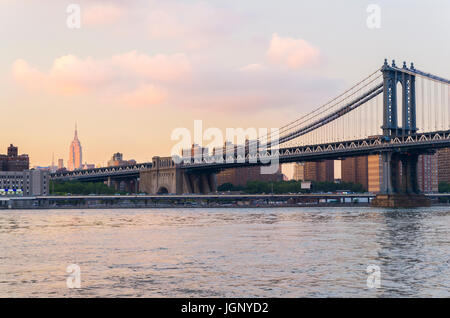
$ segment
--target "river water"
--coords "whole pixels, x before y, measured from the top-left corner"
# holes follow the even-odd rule
[[[301,208],[237,209],[228,208],[206,209],[121,209],[99,210],[0,210],[0,297],[432,297],[450,297],[450,210],[447,206],[405,210],[387,210],[365,207]],[[67,269],[71,263],[79,266],[81,288],[67,288]],[[368,284],[368,265],[379,266],[380,287]]]

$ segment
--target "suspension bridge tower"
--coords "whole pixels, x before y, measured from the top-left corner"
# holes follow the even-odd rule
[[[384,137],[388,140],[394,140],[398,137],[403,137],[407,135],[412,135],[417,132],[416,121],[416,98],[414,66],[412,62],[409,69],[404,61],[402,68],[397,67],[394,60],[390,66],[386,59],[381,69],[383,76],[383,124],[382,129]],[[417,170],[418,158],[420,154],[426,152],[412,151],[404,151],[394,148],[381,153],[383,165],[383,181],[381,192],[372,202],[372,206],[393,207],[405,207],[430,206],[430,200],[420,193],[418,185]],[[399,108],[398,102],[401,98],[401,123],[399,126]],[[400,97],[398,93],[399,82],[402,92]]]

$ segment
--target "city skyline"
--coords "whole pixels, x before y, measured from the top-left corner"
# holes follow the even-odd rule
[[[7,145],[12,142],[30,155],[32,166],[48,166],[52,155],[67,160],[67,141],[71,140],[73,120],[77,120],[83,132],[83,146],[85,161],[105,165],[111,154],[118,151],[128,154],[139,162],[149,162],[154,155],[169,155],[173,142],[169,139],[173,129],[180,127],[192,129],[194,119],[203,119],[206,127],[216,127],[223,130],[228,127],[277,127],[285,124],[287,118],[297,118],[331,98],[370,72],[380,67],[385,57],[415,62],[416,66],[437,74],[448,74],[450,70],[446,55],[449,49],[449,41],[443,41],[436,30],[448,28],[449,2],[441,1],[434,5],[419,1],[398,1],[387,8],[387,1],[380,1],[382,23],[380,29],[369,29],[366,25],[368,1],[343,6],[333,1],[314,3],[291,1],[275,8],[266,1],[251,2],[229,1],[225,4],[218,1],[152,1],[148,2],[98,1],[79,1],[83,13],[81,28],[74,30],[66,27],[66,4],[53,1],[5,1],[0,4],[0,31],[6,42],[0,56],[0,81],[4,88],[0,94],[0,101],[8,108],[8,116],[22,120],[23,127],[19,133],[14,127],[14,121],[5,123],[5,133],[0,136],[0,144]],[[423,15],[429,17],[428,22],[418,25],[410,23]],[[352,33],[351,37],[338,37],[334,35]]]
[[[450,0],[371,0],[349,1],[321,0],[93,0],[0,0],[0,100],[4,116],[0,138],[0,298],[154,298],[155,308],[176,316],[186,313],[215,316],[299,311],[307,298],[433,298],[450,296],[450,230],[450,40]]]

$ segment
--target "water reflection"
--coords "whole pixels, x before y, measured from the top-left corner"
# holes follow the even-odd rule
[[[450,212],[445,208],[434,207],[421,210],[388,210],[365,208],[337,208],[212,209],[175,209],[4,211],[0,214],[0,296],[6,297],[29,296],[48,296],[79,297],[83,296],[124,297],[220,297],[346,297],[449,296]],[[82,269],[82,289],[70,290],[65,287],[67,265],[77,263]],[[367,276],[366,269],[371,263],[381,267],[382,285],[380,289],[369,289],[366,285]]]
[[[429,218],[434,217],[431,213],[420,210],[389,210],[383,213],[385,227],[380,231],[377,239],[380,245],[379,257],[383,278],[383,291],[382,296],[390,297],[395,296],[418,296],[421,294],[424,280],[433,281],[434,279],[430,274],[434,271],[429,266],[431,265],[426,258],[429,257],[426,245],[427,232],[434,230],[427,227],[430,222]],[[442,258],[443,254],[437,253],[433,257]],[[438,275],[437,270],[434,274]]]

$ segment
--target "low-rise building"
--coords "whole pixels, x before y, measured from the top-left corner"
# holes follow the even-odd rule
[[[136,162],[134,159],[128,160],[124,160],[123,158],[123,154],[118,152],[114,154],[113,154],[112,158],[108,161],[108,167],[118,166],[131,165],[136,164]],[[95,164],[91,166],[93,167],[85,168],[83,169],[88,169],[95,168]],[[86,163],[85,166],[87,165]]]
[[[86,161],[86,163],[82,165],[82,169],[84,170],[93,169],[95,168],[95,164],[88,164]]]
[[[44,170],[36,170],[32,170],[18,171],[4,171],[0,172],[0,196],[21,195],[26,196],[49,195],[49,172]]]
[[[18,153],[18,147],[16,147],[11,144],[7,150],[7,154],[0,154],[0,171],[21,171],[29,169],[29,159],[28,155],[24,154],[20,155]]]

